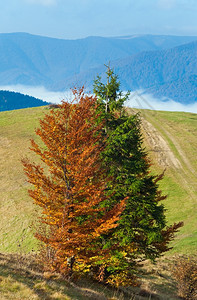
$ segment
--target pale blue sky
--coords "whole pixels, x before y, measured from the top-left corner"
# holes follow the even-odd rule
[[[197,0],[5,0],[1,0],[0,21],[0,29],[1,33],[14,32],[25,32],[53,37],[69,39],[83,38],[89,36],[117,36],[139,34],[161,34],[184,35],[197,35]]]

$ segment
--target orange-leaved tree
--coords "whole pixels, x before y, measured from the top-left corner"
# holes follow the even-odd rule
[[[85,96],[82,88],[80,91],[74,90],[75,99],[72,103],[64,101],[60,104],[58,109],[51,109],[40,122],[40,128],[36,130],[36,134],[42,139],[42,146],[38,145],[33,139],[31,142],[31,150],[35,152],[42,160],[42,166],[31,162],[27,159],[22,160],[25,172],[29,183],[33,185],[33,189],[28,190],[30,195],[36,204],[42,208],[41,222],[46,228],[42,233],[39,229],[35,235],[53,254],[48,259],[48,264],[52,270],[60,272],[69,277],[76,271],[85,272],[89,266],[93,266],[105,259],[110,255],[110,248],[105,249],[102,244],[101,235],[105,234],[117,226],[119,217],[124,207],[124,198],[120,203],[115,205],[109,210],[104,204],[106,201],[106,195],[105,191],[107,183],[107,177],[101,163],[101,153],[103,149],[102,136],[102,130],[103,124],[96,121],[99,117],[96,100],[93,96]]]

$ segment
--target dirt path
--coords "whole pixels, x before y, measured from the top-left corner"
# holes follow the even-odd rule
[[[150,151],[154,152],[157,161],[160,166],[167,169],[170,167],[173,175],[178,181],[180,185],[184,186],[184,188],[188,193],[192,199],[196,202],[196,173],[185,154],[178,143],[172,135],[168,130],[162,127],[162,131],[169,137],[180,156],[181,157],[181,161],[176,157],[166,141],[161,135],[159,131],[155,129],[155,127],[149,122],[142,117],[142,124],[143,130],[145,134],[145,138],[150,147]],[[188,173],[190,175],[188,178]],[[190,178],[190,180],[187,179]]]
[[[159,165],[166,168],[167,167],[172,166],[177,169],[183,168],[179,160],[177,159],[165,140],[163,138],[153,125],[143,118],[142,120],[142,124],[146,137],[147,141],[150,146],[151,150],[155,153],[156,158]]]
[[[168,131],[164,128],[162,128],[165,134],[168,135],[168,136],[174,145],[176,149],[181,157],[182,160],[185,165],[184,168],[188,169],[187,170],[195,175],[197,175],[196,172],[190,162],[185,153],[182,149],[178,142],[176,140],[169,131]]]

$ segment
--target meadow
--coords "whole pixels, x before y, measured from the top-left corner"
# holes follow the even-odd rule
[[[47,111],[49,107],[38,107],[5,112],[0,112],[0,193],[1,197],[0,206],[0,238],[1,242],[0,249],[0,291],[1,299],[144,299],[147,295],[139,295],[133,298],[133,290],[125,292],[112,290],[108,287],[96,286],[97,293],[95,297],[95,283],[89,282],[90,294],[82,281],[80,290],[70,284],[61,283],[60,279],[53,280],[44,278],[39,269],[29,262],[25,254],[35,255],[38,248],[34,235],[34,227],[38,214],[37,208],[29,197],[27,191],[28,187],[21,162],[21,158],[29,157],[34,161],[38,159],[29,149],[31,138],[38,139],[34,131],[39,125],[39,120]],[[165,175],[159,187],[168,197],[164,202],[168,224],[183,221],[184,225],[171,245],[173,249],[167,252],[157,266],[147,264],[142,279],[145,288],[160,294],[160,299],[177,299],[175,295],[175,284],[163,262],[171,263],[176,255],[184,254],[188,255],[196,254],[197,244],[197,220],[196,216],[197,196],[197,162],[196,158],[197,140],[196,130],[197,120],[197,114],[178,112],[169,112],[145,110],[140,110],[142,121],[142,131],[144,139],[144,145],[147,150],[152,165],[151,169],[154,175],[165,171]],[[169,296],[162,296],[164,287],[168,287]],[[6,285],[10,287],[10,291],[5,289]]]

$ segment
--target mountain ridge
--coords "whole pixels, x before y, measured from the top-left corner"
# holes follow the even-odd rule
[[[197,41],[195,41],[190,43],[165,50],[157,51],[145,51],[120,60],[112,61],[111,66],[119,77],[121,84],[121,88],[125,90],[142,90],[146,93],[149,93],[158,98],[169,98],[184,104],[188,104],[196,102],[197,83],[196,79],[197,73]],[[81,85],[84,80],[87,87],[91,87],[96,74],[102,75],[101,76],[104,81],[105,75],[105,69],[103,65],[102,67],[94,69],[82,74],[76,75],[75,78],[75,82],[79,82]],[[74,78],[69,78],[68,85],[74,80]]]
[[[32,107],[35,107],[49,105],[50,103],[34,97],[26,95],[16,92],[12,92],[4,90],[0,90],[0,112],[4,111],[8,111],[12,110],[21,109]]]
[[[189,80],[186,86],[186,79],[196,74],[196,65],[197,37],[187,36],[142,35],[134,35],[123,37],[89,37],[81,39],[71,40],[66,40],[33,35],[26,33],[2,33],[0,36],[0,79],[1,85],[16,85],[43,86],[48,89],[54,91],[65,90],[76,85],[86,85],[91,91],[93,78],[98,74],[105,74],[105,69],[104,64],[110,63],[119,77],[123,89],[139,89],[147,90],[155,95],[159,97],[171,97],[179,102],[189,103],[197,101],[193,96],[196,91],[196,86],[189,95],[189,89],[193,86]],[[184,100],[179,96],[178,87],[181,84],[177,81],[178,86],[174,85],[170,87],[168,83],[180,79],[182,76],[185,81],[185,88],[183,92]],[[192,45],[196,46],[192,51]],[[163,89],[165,83],[166,90]]]

